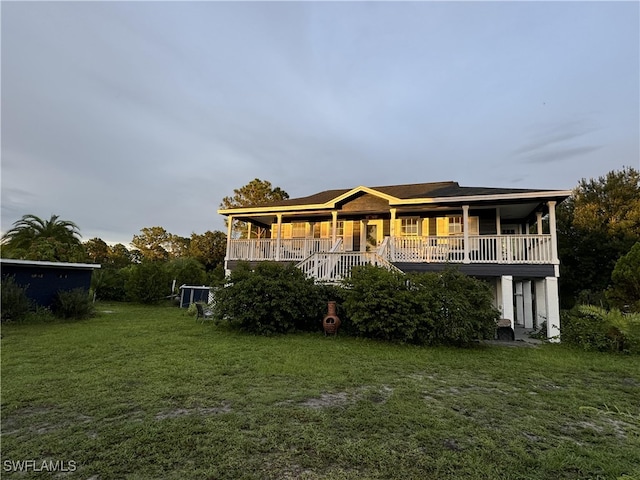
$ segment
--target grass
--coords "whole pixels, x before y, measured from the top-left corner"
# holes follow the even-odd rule
[[[320,333],[267,338],[243,335],[210,323],[200,324],[175,307],[148,307],[124,304],[98,304],[98,316],[86,321],[7,325],[2,328],[2,478],[163,479],[463,479],[581,479],[640,478],[640,360],[634,357],[588,353],[557,345],[526,348],[487,346],[464,350],[393,345],[344,337],[326,338]],[[10,471],[8,462],[31,459],[37,462],[73,461],[73,472]]]

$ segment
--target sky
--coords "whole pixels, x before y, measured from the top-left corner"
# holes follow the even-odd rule
[[[108,242],[128,244],[143,227],[160,226],[179,236],[225,229],[223,217],[217,213],[222,198],[256,178],[269,181],[295,198],[333,189],[453,180],[465,186],[571,190],[583,179],[597,178],[625,166],[640,167],[640,2],[23,2],[1,1],[1,228],[4,233],[22,216],[29,213],[47,219],[53,214],[77,224],[84,240],[98,237]]]

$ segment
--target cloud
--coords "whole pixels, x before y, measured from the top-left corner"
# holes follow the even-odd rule
[[[603,145],[581,145],[584,137],[601,130],[595,122],[586,117],[554,123],[550,125],[538,125],[533,127],[533,131],[524,145],[514,150],[513,154],[520,158],[526,163],[541,164],[567,160],[577,156],[589,154],[603,148]]]
[[[540,164],[549,163],[566,160],[578,156],[585,155],[598,150],[602,148],[601,144],[596,146],[587,146],[557,149],[549,151],[540,152],[529,155],[525,158],[526,163],[538,163]]]

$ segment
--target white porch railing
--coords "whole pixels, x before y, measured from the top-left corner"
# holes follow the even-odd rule
[[[386,259],[374,252],[317,252],[312,255],[296,266],[307,276],[313,278],[320,282],[335,283],[349,277],[353,267],[365,265],[369,264],[382,267],[400,272],[402,272]]]
[[[468,240],[467,258],[469,263],[539,264],[548,264],[553,263],[551,235],[469,235]],[[465,263],[465,248],[463,236],[430,236],[428,237],[393,237],[388,252],[389,260],[393,262],[414,262],[419,263],[440,262]]]
[[[387,237],[376,252],[344,252],[344,255],[353,255],[357,257],[365,253],[376,254],[390,262],[429,263],[464,263],[466,259],[468,263],[528,264],[550,264],[554,263],[551,235],[470,235],[465,258],[464,236],[391,237]],[[330,238],[312,238],[308,239],[265,239],[248,239],[230,240],[228,260],[262,261],[266,260],[289,261],[302,261],[315,253],[336,253],[342,251],[344,247],[340,240],[333,246]]]
[[[229,247],[228,260],[262,261],[267,260],[296,261],[300,261],[306,258],[313,253],[318,252],[322,252],[330,250],[332,246],[330,238],[298,238],[296,239],[250,239],[241,239],[231,240]]]

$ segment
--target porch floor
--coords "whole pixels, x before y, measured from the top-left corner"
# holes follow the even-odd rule
[[[515,341],[495,340],[488,340],[483,343],[485,343],[494,345],[507,346],[533,347],[540,344],[545,343],[541,340],[536,339],[529,336],[537,331],[534,329],[527,329],[522,326],[516,324],[514,330]]]

